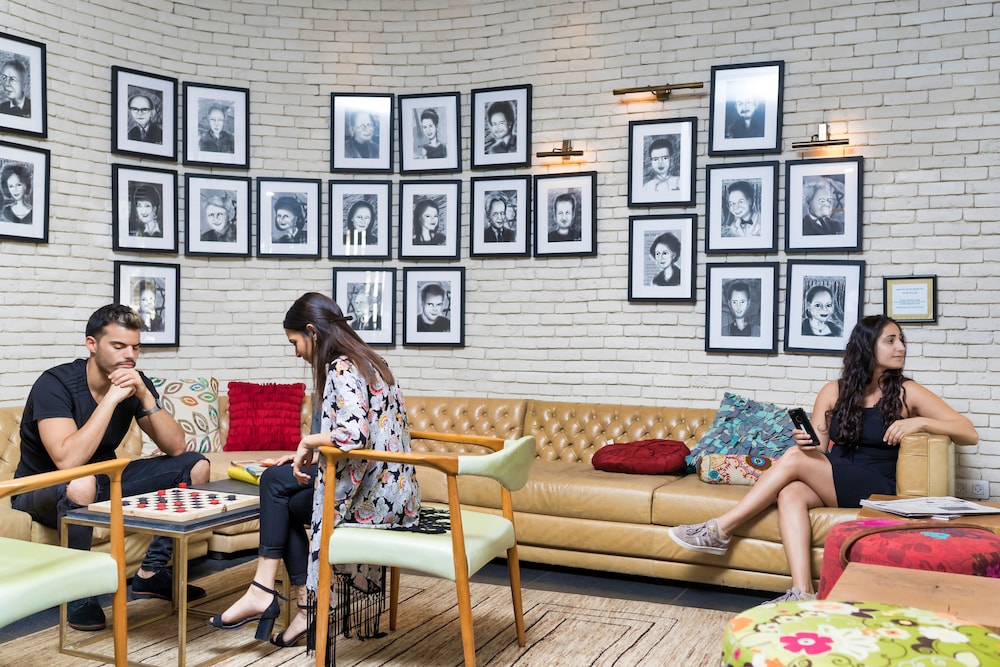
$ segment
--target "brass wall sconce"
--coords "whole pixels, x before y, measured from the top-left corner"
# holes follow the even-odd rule
[[[820,123],[818,126],[818,132],[808,140],[791,143],[793,149],[802,149],[834,146],[849,145],[849,139],[845,138],[837,139],[830,138],[828,132],[828,127],[826,123]]]
[[[560,157],[564,160],[568,160],[570,157],[577,156],[583,156],[585,151],[572,148],[572,141],[568,139],[564,139],[561,146],[548,151],[537,152],[536,156],[540,158],[553,157]]]
[[[667,100],[673,90],[686,89],[699,89],[704,87],[704,82],[690,82],[692,83],[669,84],[646,86],[619,88],[612,90],[614,95],[633,95],[645,93],[651,93],[656,100],[661,101]]]

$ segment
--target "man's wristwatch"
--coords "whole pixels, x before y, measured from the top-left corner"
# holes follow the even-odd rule
[[[148,417],[154,414],[162,409],[162,405],[160,399],[156,399],[154,405],[150,408],[144,409],[139,413],[144,417]]]

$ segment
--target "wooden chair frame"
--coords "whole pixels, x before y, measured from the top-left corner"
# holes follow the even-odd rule
[[[68,482],[75,479],[100,474],[108,475],[111,483],[110,554],[117,564],[118,587],[113,596],[113,636],[115,663],[116,667],[128,667],[127,648],[127,588],[125,572],[126,559],[125,555],[121,479],[123,469],[129,463],[129,459],[115,459],[102,462],[12,479],[0,482],[0,497],[44,488]]]
[[[325,458],[329,470],[334,470],[339,459],[356,459],[404,463],[434,468],[447,475],[448,502],[450,519],[456,590],[458,601],[465,664],[470,667],[476,665],[471,598],[469,584],[470,575],[466,553],[457,478],[460,474],[460,459],[471,455],[456,455],[417,453],[399,453],[360,449],[346,452],[334,447],[320,447],[320,452]],[[326,483],[322,519],[322,532],[317,602],[317,621],[316,666],[325,665],[328,634],[330,630],[329,614],[331,591],[332,568],[329,564],[330,541],[334,531],[334,496],[335,484]],[[506,553],[518,645],[526,646],[519,564],[516,540]],[[478,445],[496,452],[503,450],[506,443],[503,439],[489,437],[418,431],[410,431],[411,438]],[[396,629],[400,574],[399,567],[391,567],[389,630]],[[511,490],[501,483],[500,488],[503,516],[514,525]]]

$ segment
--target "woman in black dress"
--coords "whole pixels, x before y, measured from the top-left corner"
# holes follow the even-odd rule
[[[809,435],[797,428],[793,433],[798,446],[790,447],[731,510],[704,523],[671,528],[668,535],[682,548],[714,554],[724,554],[736,528],[777,502],[780,528],[794,586],[774,601],[814,599],[810,557],[811,538],[810,509],[816,507],[860,507],[860,500],[872,494],[895,494],[895,466],[902,437],[911,433],[926,432],[946,435],[959,445],[975,445],[979,436],[970,419],[956,412],[934,393],[902,374],[907,345],[897,322],[881,314],[863,318],[852,332],[845,351],[841,377],[824,385],[816,399],[811,419],[820,442],[813,442]]]

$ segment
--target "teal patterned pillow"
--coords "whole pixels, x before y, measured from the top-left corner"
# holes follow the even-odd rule
[[[686,458],[686,467],[689,472],[697,472],[700,459],[708,454],[780,457],[787,447],[795,444],[792,434],[794,427],[787,413],[787,409],[770,403],[757,401],[727,392],[709,429]]]

